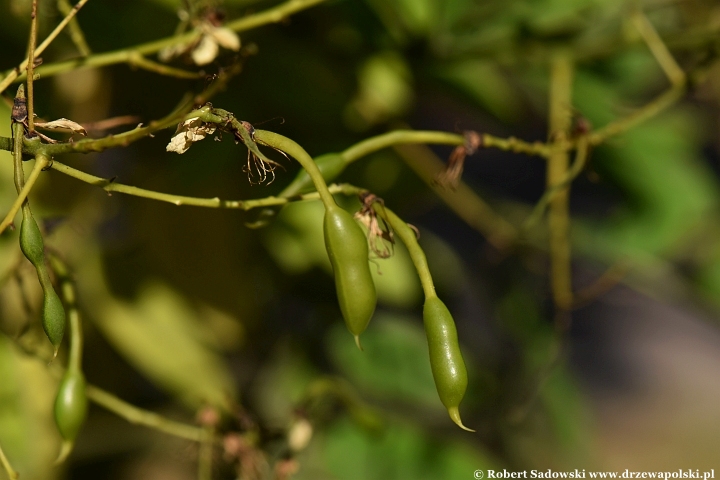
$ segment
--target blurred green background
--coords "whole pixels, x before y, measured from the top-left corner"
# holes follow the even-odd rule
[[[226,445],[216,449],[214,478],[284,478],[263,473],[262,463],[294,458],[298,479],[470,479],[476,469],[541,470],[720,470],[720,331],[719,113],[720,69],[711,65],[720,50],[720,6],[712,0],[330,0],[279,23],[241,33],[243,70],[212,103],[242,119],[297,140],[312,156],[339,151],[363,139],[397,128],[480,132],[546,141],[548,58],[560,48],[577,58],[572,109],[597,128],[633,111],[670,87],[668,81],[628,19],[632,8],[640,5],[685,70],[709,67],[708,74],[676,106],[592,151],[589,166],[572,186],[574,289],[590,286],[610,265],[627,264],[623,278],[576,310],[558,362],[542,232],[529,244],[500,253],[448,208],[391,148],[355,162],[337,180],[370,189],[401,217],[418,228],[439,293],[454,314],[471,381],[461,414],[476,435],[461,431],[450,422],[434,390],[421,317],[422,292],[404,247],[373,267],[380,303],[359,353],[341,319],[322,236],[322,206],[315,201],[288,205],[266,229],[247,229],[258,213],[183,207],[103,191],[52,171],[42,175],[31,197],[35,215],[44,221],[48,245],[67,258],[77,282],[87,338],[84,367],[88,381],[138,406],[190,424],[203,404],[223,410],[222,433],[257,432],[256,443],[239,454]],[[15,232],[0,236],[0,443],[23,479],[196,479],[197,446],[129,423],[94,405],[68,464],[52,466],[59,443],[50,412],[57,381],[42,362],[23,352],[49,349],[38,323],[40,293],[32,266],[21,257]],[[165,152],[171,129],[124,148],[60,159],[64,164],[127,184],[185,196],[248,199],[278,194],[299,169],[287,160],[271,186],[250,186],[243,171],[247,151],[230,140],[200,142],[182,156]],[[133,114],[143,123],[167,115],[187,91],[200,91],[208,81],[169,78],[121,64],[42,78],[35,84],[38,115],[87,122]],[[174,34],[180,0],[91,0],[77,17],[93,52],[112,51]],[[501,214],[518,226],[542,194],[546,177],[542,159],[487,149],[468,159],[463,179]],[[0,4],[0,63],[7,70],[25,58],[30,0],[3,0]],[[269,8],[278,2],[230,0],[203,3],[233,19]],[[7,211],[15,196],[10,154],[0,151],[0,210]],[[61,35],[42,57],[48,63],[78,55],[68,35]],[[40,35],[42,39],[61,18],[53,1],[41,2]],[[295,453],[288,450],[288,436],[311,424],[310,444]],[[232,63],[236,54],[225,51],[204,70],[211,74]],[[0,102],[0,135],[9,136],[9,106]],[[425,152],[447,159],[451,147],[433,147]],[[347,198],[347,209],[358,209],[357,201]],[[193,69],[179,58],[172,65]]]

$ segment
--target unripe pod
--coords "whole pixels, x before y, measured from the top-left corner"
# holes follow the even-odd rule
[[[66,372],[59,386],[54,407],[54,415],[56,424],[61,435],[67,441],[73,442],[77,436],[81,427],[84,422],[87,412],[86,382],[84,376],[80,370],[76,368],[70,367]]]
[[[47,336],[54,348],[56,353],[63,339],[66,323],[66,314],[62,303],[59,297],[50,284],[47,288],[43,287],[44,293],[44,298],[42,312],[42,326]],[[49,278],[47,282],[49,285]]]
[[[369,269],[369,252],[366,236],[351,214],[336,205],[326,208],[324,219],[324,234],[326,247],[333,269],[338,300],[343,317],[350,332],[354,335],[357,346],[361,348],[359,336],[366,328],[374,312],[377,301],[375,286]]]
[[[42,311],[42,326],[54,349],[56,355],[64,335],[66,320],[65,310],[61,301],[53,287],[45,264],[44,245],[41,232],[32,214],[27,211],[23,211],[23,219],[20,231],[20,247],[24,254],[36,269],[39,281],[43,291],[44,297]]]
[[[39,265],[44,265],[44,245],[42,235],[38,226],[33,216],[24,214],[20,230],[20,237],[19,241],[22,252],[26,257],[37,269]]]
[[[424,325],[428,341],[430,362],[434,379],[439,396],[454,423],[465,430],[473,431],[462,424],[458,408],[465,394],[468,383],[467,373],[458,342],[457,332],[453,318],[446,306],[437,296],[430,296],[426,298],[423,310]]]

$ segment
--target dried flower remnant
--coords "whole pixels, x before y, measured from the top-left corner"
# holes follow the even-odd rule
[[[189,43],[180,43],[166,48],[160,51],[158,56],[161,61],[167,62],[179,56],[187,54],[195,65],[205,65],[210,63],[219,55],[220,47],[236,52],[240,50],[241,42],[239,37],[234,31],[222,26],[223,18],[215,9],[208,9],[201,18],[193,21],[195,28],[201,35]]]
[[[205,123],[198,117],[194,117],[183,122],[178,125],[176,132],[167,146],[166,151],[171,152],[175,152],[179,154],[185,153],[193,143],[202,140],[208,135],[213,134],[217,130],[215,126]]]
[[[381,217],[379,218],[373,206],[374,202],[384,206],[383,200],[370,192],[359,195],[363,206],[360,211],[356,212],[354,218],[366,227],[369,247],[372,252],[379,258],[388,258],[393,255],[395,242],[393,233],[388,223]]]
[[[249,184],[271,184],[275,179],[275,171],[278,167],[282,168],[282,165],[270,159],[261,152],[258,148],[254,137],[255,131],[254,127],[247,121],[240,121],[241,127],[234,132],[236,139],[244,143],[248,149],[247,162],[242,171],[247,173]],[[287,158],[286,154],[280,150],[274,149],[282,154]]]
[[[474,131],[467,131],[463,133],[465,140],[464,144],[456,147],[450,155],[446,168],[437,175],[436,180],[437,184],[445,188],[456,189],[458,185],[463,172],[465,159],[467,155],[473,155],[482,145],[482,136],[478,133]]]
[[[83,136],[87,135],[86,129],[81,125],[71,120],[65,118],[61,118],[48,122],[36,122],[35,125],[38,128],[52,130],[56,130],[68,132],[74,134],[79,134]]]

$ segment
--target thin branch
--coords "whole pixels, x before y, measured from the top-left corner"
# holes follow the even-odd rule
[[[41,172],[46,168],[50,162],[47,156],[37,156],[36,158],[34,167],[30,175],[24,183],[22,188],[2,222],[0,224],[0,234],[2,234],[9,225],[13,223],[15,216],[23,205]]]
[[[88,0],[80,0],[73,8],[71,12],[67,15],[46,39],[35,49],[35,55],[40,56],[49,45],[58,35]],[[19,66],[6,73],[5,77],[0,82],[0,93],[1,93],[20,76],[21,77],[21,73],[25,71],[28,65],[29,59],[26,58]]]
[[[73,17],[69,24],[68,31],[71,39],[81,55],[86,57],[92,53],[77,19]],[[73,7],[68,0],[58,0],[57,4],[60,11],[63,15],[68,15],[71,11]]]
[[[84,68],[107,66],[128,61],[128,52],[136,52],[141,55],[147,55],[156,53],[164,48],[172,45],[192,42],[198,38],[201,33],[195,30],[182,35],[169,37],[143,44],[111,52],[91,55],[87,57],[43,65],[38,68],[38,73],[44,77],[48,77],[69,71]],[[289,0],[284,3],[269,9],[228,23],[226,27],[238,32],[249,30],[263,25],[281,22],[291,15],[320,3],[326,0]],[[8,81],[10,72],[0,85],[0,93],[5,87],[5,81],[9,84],[17,78],[17,74]],[[88,0],[81,0],[81,4]],[[23,67],[17,73],[21,72]]]
[[[88,399],[118,415],[131,423],[141,425],[178,437],[197,442],[203,441],[204,436],[203,429],[190,425],[168,419],[156,413],[141,409],[93,385],[87,385],[86,392]]]
[[[644,122],[652,118],[673,105],[683,97],[687,88],[687,84],[679,84],[672,87],[660,95],[650,102],[629,115],[614,121],[595,131],[589,135],[589,143],[593,146],[598,145],[604,142],[609,138],[623,133]]]
[[[170,203],[179,206],[192,206],[212,208],[233,209],[246,211],[256,208],[284,205],[295,201],[314,200],[320,199],[320,195],[316,192],[296,196],[288,198],[278,197],[271,197],[249,200],[222,200],[218,197],[212,198],[201,198],[168,194],[117,183],[112,179],[106,179],[86,173],[63,164],[58,161],[54,161],[51,166],[52,169],[94,186],[100,187],[108,193],[115,192]],[[333,185],[328,186],[331,194],[356,195],[364,190],[348,184]]]
[[[173,67],[149,60],[139,53],[135,51],[129,51],[127,62],[132,66],[163,75],[183,79],[198,79],[206,76],[205,72],[194,72]]]
[[[549,114],[549,138],[552,143],[547,165],[547,188],[551,189],[567,180],[569,162],[568,153],[563,144],[567,142],[571,124],[573,63],[565,52],[558,52],[552,61],[550,67]],[[572,304],[571,255],[569,236],[569,185],[556,190],[549,201],[548,227],[549,234],[551,269],[550,275],[553,299],[560,318],[565,316],[560,312],[567,312]]]
[[[34,136],[34,75],[35,51],[37,39],[38,7],[39,0],[33,0],[31,11],[31,25],[28,50],[27,79],[27,97],[28,119],[28,130],[29,136]],[[0,227],[0,233],[3,231]]]
[[[394,148],[405,162],[445,203],[452,210],[471,227],[477,230],[486,238],[488,242],[500,251],[507,249],[517,238],[517,231],[515,227],[493,211],[491,207],[481,198],[465,183],[460,181],[454,191],[443,188],[436,184],[435,179],[438,173],[443,170],[444,164],[428,147],[421,145],[398,145]]]
[[[547,189],[536,205],[531,213],[523,224],[522,230],[527,232],[532,229],[537,222],[541,219],[550,203],[551,199],[561,190],[566,188],[584,169],[587,159],[589,147],[587,137],[581,137],[577,143],[577,149],[575,158],[563,181]]]
[[[12,467],[0,445],[0,462],[10,479],[15,480],[19,478],[19,474]]]
[[[637,29],[665,74],[673,85],[681,85],[685,83],[686,79],[685,73],[680,67],[654,27],[642,11],[636,10],[631,17],[634,25]]]

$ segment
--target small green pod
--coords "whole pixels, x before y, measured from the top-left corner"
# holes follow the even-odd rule
[[[58,295],[51,286],[44,288],[44,298],[42,310],[42,326],[47,336],[54,348],[56,355],[62,341],[64,335],[66,323],[66,316],[63,304]],[[49,278],[47,281],[49,285]]]
[[[426,298],[423,310],[424,325],[428,342],[431,368],[433,376],[440,399],[446,408],[451,419],[460,427],[468,431],[473,431],[463,425],[459,412],[459,406],[465,394],[468,383],[467,373],[458,342],[457,332],[453,318],[446,306],[437,296],[431,296]]]
[[[37,268],[44,267],[44,245],[42,235],[38,226],[33,216],[24,212],[23,219],[21,224],[19,241],[22,252],[31,263]]]
[[[338,300],[343,317],[350,332],[354,335],[357,346],[362,349],[358,336],[365,330],[375,310],[377,298],[374,282],[372,278],[369,266],[369,251],[366,236],[351,214],[336,205],[327,209],[324,218],[324,234],[326,247],[333,269]]]
[[[84,422],[87,412],[86,382],[83,374],[79,369],[70,367],[65,373],[60,383],[55,402],[54,409],[54,415],[56,424],[61,435],[65,441],[73,442],[77,436]]]

